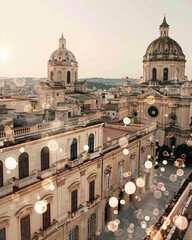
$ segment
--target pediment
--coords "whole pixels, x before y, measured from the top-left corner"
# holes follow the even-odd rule
[[[150,89],[145,92],[139,95],[138,98],[146,98],[150,96],[154,96],[152,97],[157,98],[165,99],[168,97],[166,96],[162,93],[154,89]]]

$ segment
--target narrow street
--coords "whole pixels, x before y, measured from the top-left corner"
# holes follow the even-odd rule
[[[107,226],[105,227],[105,231],[96,239],[101,240],[112,240],[116,239],[121,240],[129,240],[127,239],[141,240],[146,234],[146,229],[155,223],[158,218],[163,211],[165,207],[169,202],[175,192],[177,191],[181,184],[183,179],[187,177],[191,171],[191,169],[187,167],[184,168],[184,175],[176,178],[178,179],[174,182],[171,182],[169,178],[171,174],[176,174],[177,168],[173,166],[173,162],[169,162],[167,165],[159,164],[159,168],[155,170],[155,176],[154,185],[157,185],[160,181],[164,184],[166,189],[170,194],[166,195],[166,191],[162,191],[162,197],[158,199],[154,197],[154,192],[148,191],[141,195],[141,201],[136,200],[132,203],[130,203],[130,207],[126,210],[120,213],[117,218],[120,222],[118,230],[114,233],[108,230]],[[153,212],[154,209],[158,209],[160,213],[158,215],[154,215]],[[165,167],[165,171],[161,173],[160,168]],[[134,227],[130,228],[130,224],[134,224]],[[141,222],[144,229],[141,228]]]

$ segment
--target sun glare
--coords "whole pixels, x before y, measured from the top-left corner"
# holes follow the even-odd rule
[[[0,60],[2,61],[6,61],[9,57],[9,53],[8,49],[1,47],[0,48]]]

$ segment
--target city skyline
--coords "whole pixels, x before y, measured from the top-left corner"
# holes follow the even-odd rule
[[[143,1],[121,1],[121,5],[116,1],[95,2],[87,1],[59,1],[55,2],[51,1],[34,1],[30,3],[21,0],[16,2],[4,1],[1,9],[0,48],[9,52],[8,60],[0,62],[0,75],[8,77],[47,77],[47,62],[52,52],[58,48],[58,41],[62,31],[67,42],[67,48],[75,54],[79,67],[79,78],[98,77],[123,78],[127,76],[135,78],[143,77],[142,58],[150,42],[159,36],[159,26],[162,21],[165,12],[167,21],[170,26],[170,37],[174,39],[180,44],[187,59],[186,70],[186,74],[190,80],[192,77],[192,58],[190,55],[192,45],[189,40],[191,32],[190,25],[190,12],[192,5],[189,1],[161,1],[158,5],[153,1],[150,0],[144,3]],[[6,11],[1,11],[4,9],[10,9]]]

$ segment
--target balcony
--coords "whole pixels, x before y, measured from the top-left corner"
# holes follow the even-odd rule
[[[90,153],[87,154],[87,158],[91,160],[97,157],[99,157],[100,153],[99,151],[94,151],[96,152]]]
[[[2,197],[12,192],[13,192],[13,184],[11,183],[8,184],[2,187],[0,187],[0,197]]]
[[[56,173],[56,166],[54,166],[52,167],[47,169],[43,171],[37,171],[37,174],[38,178],[46,178],[51,176]]]
[[[98,194],[95,199],[91,201],[87,201],[87,204],[86,204],[88,208],[90,208],[97,204],[101,199],[101,198]]]
[[[54,219],[51,225],[47,228],[43,230],[44,229],[40,229],[39,232],[39,233],[42,237],[46,237],[49,236],[55,232],[56,230],[57,232],[58,225],[58,221]]]
[[[16,179],[14,180],[13,178],[13,185],[17,187],[17,188],[21,188],[25,186],[29,185],[37,181],[39,181],[37,178],[37,173],[33,173],[33,174],[22,179]]]
[[[74,219],[78,217],[79,217],[82,212],[86,212],[82,209],[86,208],[84,206],[80,204],[78,209],[76,211],[72,212],[68,212],[68,218],[73,218]]]
[[[74,160],[70,160],[69,159],[68,164],[70,167],[74,167],[79,165],[83,163],[83,159],[81,156],[79,157],[78,158]]]

